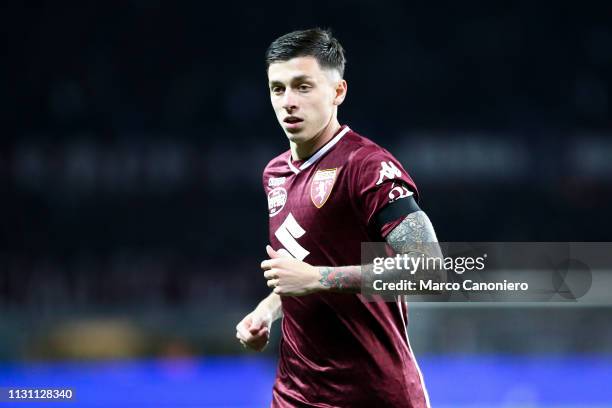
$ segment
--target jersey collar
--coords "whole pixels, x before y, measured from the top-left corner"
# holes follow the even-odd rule
[[[291,161],[291,154],[289,154],[287,161],[289,168],[296,174],[298,174],[309,167],[317,161],[334,146],[338,143],[343,136],[350,131],[350,127],[346,126],[339,133],[313,155],[306,161],[299,166],[299,168],[294,165]]]

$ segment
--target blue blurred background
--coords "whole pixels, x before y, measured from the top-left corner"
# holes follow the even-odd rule
[[[340,110],[340,120],[390,150],[401,161],[420,187],[422,202],[442,241],[611,241],[612,153],[612,6],[603,2],[421,3],[337,0],[329,3],[171,2],[135,0],[64,4],[56,2],[9,2],[0,16],[6,42],[1,74],[0,203],[0,386],[73,386],[80,406],[149,406],[260,407],[269,403],[277,353],[278,329],[264,354],[246,353],[234,339],[234,326],[268,291],[258,267],[267,241],[266,203],[260,173],[269,159],[288,148],[269,104],[263,55],[270,41],[287,31],[315,26],[331,27],[347,51],[348,98]],[[612,407],[612,310],[602,306],[419,304],[410,308],[410,339],[429,388],[433,407]]]

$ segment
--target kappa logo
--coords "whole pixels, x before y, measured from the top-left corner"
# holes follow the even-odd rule
[[[317,208],[321,208],[325,203],[329,197],[333,188],[336,178],[338,170],[337,168],[332,168],[334,169],[318,170],[314,175],[310,190],[311,201]]]
[[[271,177],[268,182],[268,185],[271,187],[277,187],[285,183],[286,179],[286,177]]]
[[[395,166],[393,162],[390,161],[386,162],[381,162],[381,167],[378,180],[376,185],[380,185],[384,180],[385,178],[392,179],[396,177],[401,177],[401,171]]]
[[[269,216],[272,217],[278,214],[284,207],[286,203],[288,195],[286,190],[282,187],[278,187],[268,192],[268,200]]]

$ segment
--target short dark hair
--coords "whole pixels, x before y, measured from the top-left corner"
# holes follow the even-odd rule
[[[312,29],[294,31],[280,37],[273,41],[266,52],[266,70],[273,63],[287,61],[293,58],[306,56],[310,56],[314,57],[322,68],[329,68],[337,70],[343,78],[346,61],[343,48],[337,39],[333,37],[331,31],[319,28]]]

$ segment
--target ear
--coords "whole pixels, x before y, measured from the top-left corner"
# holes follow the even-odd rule
[[[333,104],[337,106],[341,104],[344,100],[346,96],[347,92],[347,84],[346,80],[342,79],[336,84],[335,91],[335,92]]]

